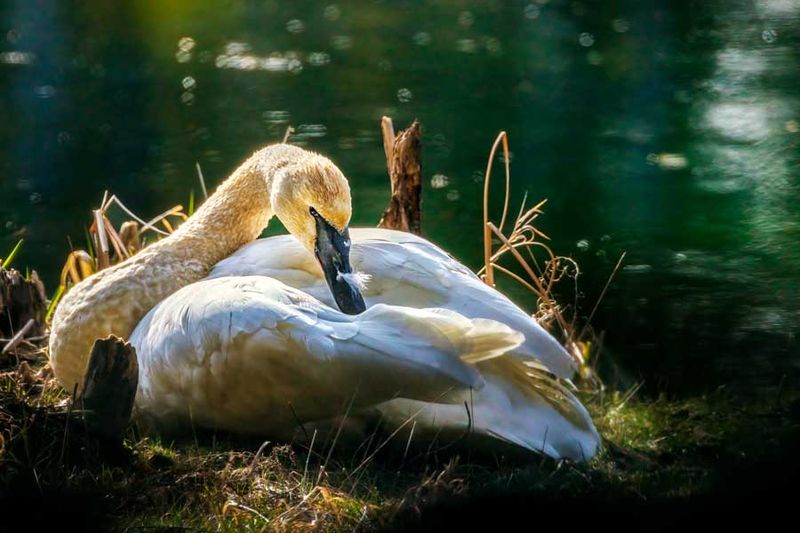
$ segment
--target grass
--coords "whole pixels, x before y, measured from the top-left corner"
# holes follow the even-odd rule
[[[0,260],[0,266],[4,269],[9,269],[13,261],[20,249],[25,239],[20,239],[15,246],[4,260]]]
[[[30,509],[59,500],[76,501],[70,512],[90,525],[133,530],[157,527],[223,531],[266,530],[375,530],[422,519],[455,505],[463,511],[473,499],[509,494],[529,502],[579,502],[583,505],[645,504],[649,502],[679,502],[722,494],[747,493],[745,484],[759,477],[749,465],[767,465],[764,475],[781,473],[773,462],[790,457],[797,442],[800,399],[791,396],[747,403],[723,391],[688,400],[642,399],[630,393],[615,392],[585,399],[605,440],[605,449],[588,464],[575,464],[511,456],[475,457],[463,450],[445,454],[434,453],[408,461],[394,450],[378,454],[355,476],[351,475],[370,450],[335,447],[319,441],[313,447],[301,442],[274,445],[228,435],[199,432],[184,439],[172,441],[140,436],[133,426],[121,445],[100,442],[85,433],[64,392],[54,381],[46,364],[44,349],[27,348],[17,364],[8,360],[0,377],[0,494],[5,495],[7,506]],[[44,515],[32,515],[37,522],[65,519],[56,508]],[[781,466],[790,475],[793,462]]]
[[[555,255],[534,225],[543,203],[522,209],[512,228],[506,233],[509,169],[506,165],[506,195],[500,224],[492,223],[487,208],[492,161],[498,146],[508,149],[505,133],[496,140],[487,169],[485,196],[484,279],[491,285],[499,272],[530,290],[536,300],[536,317],[563,339],[581,367],[581,395],[604,439],[604,449],[590,462],[579,464],[511,455],[475,456],[465,447],[431,451],[409,458],[400,442],[374,453],[383,444],[380,435],[354,448],[313,435],[298,442],[275,444],[223,434],[200,432],[175,440],[147,437],[133,424],[122,443],[103,442],[88,434],[67,393],[57,385],[48,366],[45,340],[27,341],[0,360],[0,514],[23,517],[31,528],[59,526],[67,522],[86,530],[192,530],[215,531],[372,530],[474,525],[488,518],[498,525],[505,516],[523,517],[532,525],[597,524],[612,512],[634,517],[643,509],[655,509],[664,515],[648,529],[664,529],[681,515],[663,511],[701,511],[717,501],[751,503],[754,491],[791,494],[798,464],[794,457],[800,433],[800,398],[786,391],[771,398],[751,398],[722,389],[694,399],[640,398],[637,388],[622,392],[600,381],[593,367],[602,348],[602,337],[580,323],[574,306],[563,306],[552,297],[553,289],[562,279],[574,284],[579,270],[571,259]],[[88,252],[74,251],[65,265],[60,287],[48,315],[63,292],[82,278],[135,252],[144,232],[167,233],[186,216],[178,206],[135,228],[135,238],[111,225],[105,213],[114,202],[127,213],[127,209],[112,196],[96,212],[87,239]],[[190,194],[189,214],[195,209],[194,193]],[[198,167],[200,183],[205,197],[205,185]]]

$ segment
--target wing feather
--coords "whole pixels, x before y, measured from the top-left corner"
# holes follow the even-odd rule
[[[437,399],[449,391],[483,386],[480,373],[461,358],[485,358],[516,347],[522,338],[505,325],[488,321],[475,323],[457,314],[379,305],[358,316],[349,316],[313,300],[307,295],[270,278],[251,276],[204,280],[180,290],[152,309],[130,337],[139,357],[140,375],[137,410],[162,427],[179,426],[187,423],[248,433],[279,434],[290,431],[298,421],[330,417],[352,398],[354,407],[373,405],[400,395],[427,401]]]

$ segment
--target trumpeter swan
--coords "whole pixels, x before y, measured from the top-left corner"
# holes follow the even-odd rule
[[[330,419],[340,413],[346,397],[356,411],[376,410],[395,422],[415,416],[424,428],[451,430],[464,426],[462,399],[479,395],[469,425],[483,434],[558,457],[591,457],[600,443],[586,410],[564,388],[536,378],[537,360],[560,376],[571,374],[570,359],[543,330],[532,336],[511,308],[500,305],[485,318],[461,305],[474,316],[466,319],[451,302],[421,299],[373,304],[367,311],[349,261],[351,204],[348,181],[330,160],[293,146],[275,145],[259,150],[237,169],[186,223],[171,235],[129,259],[89,278],[69,291],[55,311],[50,342],[50,358],[56,376],[69,391],[82,383],[92,342],[111,333],[132,340],[139,358],[140,380],[136,410],[167,428],[189,423],[235,431],[286,435],[300,422]],[[258,237],[272,216],[277,216],[290,231],[316,280],[308,294],[263,275],[240,272],[203,280],[212,267]],[[439,283],[455,292],[464,288],[463,280],[477,280],[452,260],[440,262],[441,274],[453,269],[460,277],[439,276]],[[274,260],[291,260],[282,251],[258,246]],[[344,313],[325,305],[311,294],[339,307]],[[388,279],[379,270],[374,286]],[[516,348],[515,357],[499,357]]]

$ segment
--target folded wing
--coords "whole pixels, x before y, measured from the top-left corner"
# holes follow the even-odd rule
[[[346,409],[373,405],[398,397],[439,402],[454,390],[481,389],[484,379],[470,362],[488,360],[518,346],[523,337],[504,325],[490,320],[470,320],[452,311],[415,309],[376,304],[359,316],[346,315],[281,282],[261,276],[213,278],[187,286],[160,303],[138,325],[131,338],[140,362],[140,384],[136,403],[138,413],[164,430],[188,425],[278,436],[290,433],[300,422],[339,415]]]

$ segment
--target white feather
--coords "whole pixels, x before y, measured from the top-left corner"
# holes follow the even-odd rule
[[[337,272],[337,279],[346,281],[351,286],[361,291],[365,291],[368,283],[371,279],[371,275],[361,272],[356,271],[348,273]]]

